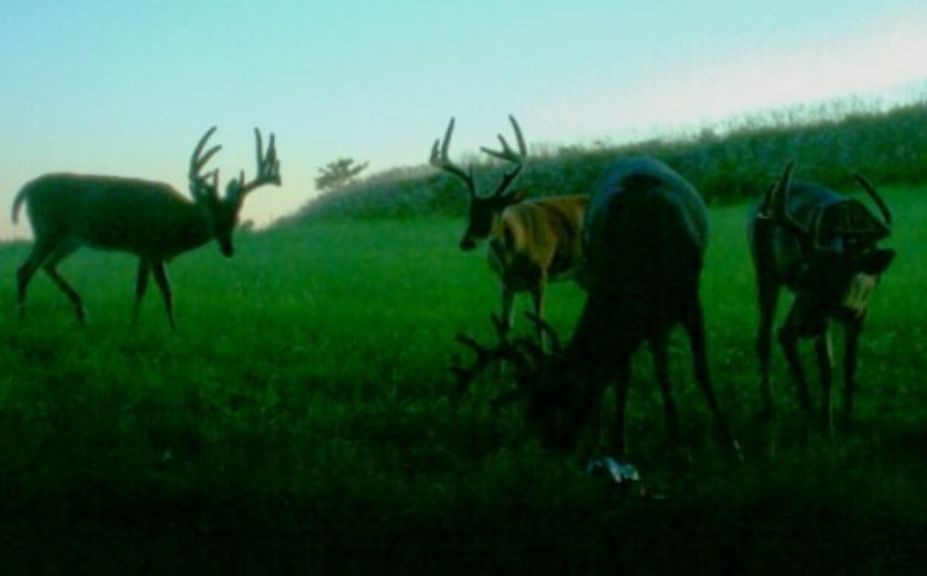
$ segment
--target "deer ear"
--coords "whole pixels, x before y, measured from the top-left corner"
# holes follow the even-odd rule
[[[882,274],[889,266],[892,262],[896,254],[895,250],[887,249],[877,249],[862,257],[860,264],[862,272],[871,275],[876,276]]]
[[[521,188],[514,191],[508,196],[511,200],[510,203],[513,204],[522,202],[526,198],[528,194],[528,190],[524,188]]]
[[[520,189],[507,194],[493,198],[495,208],[500,211],[510,206],[520,203],[528,196],[528,189]]]

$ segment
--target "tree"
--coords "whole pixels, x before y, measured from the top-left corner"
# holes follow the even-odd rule
[[[356,164],[354,158],[341,158],[331,162],[318,170],[319,175],[315,179],[316,188],[321,191],[328,190],[333,190],[344,187],[349,183],[368,166],[368,162]]]

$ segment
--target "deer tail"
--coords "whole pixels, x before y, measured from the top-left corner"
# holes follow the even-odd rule
[[[12,221],[14,224],[18,223],[18,217],[21,206],[28,196],[31,187],[27,185],[22,188],[17,195],[14,201],[12,208]]]

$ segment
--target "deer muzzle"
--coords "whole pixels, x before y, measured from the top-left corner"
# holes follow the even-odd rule
[[[469,235],[465,235],[460,242],[459,246],[462,251],[471,251],[476,248],[477,244],[475,240],[471,237]]]
[[[871,294],[872,294],[878,282],[878,276],[861,273],[856,275],[852,281],[849,289],[842,303],[843,307],[858,317],[862,316],[866,312]]]

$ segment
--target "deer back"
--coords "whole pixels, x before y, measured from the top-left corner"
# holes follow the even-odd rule
[[[631,345],[651,332],[680,321],[697,296],[698,283],[708,239],[708,218],[706,206],[695,189],[665,164],[652,158],[635,158],[617,161],[600,180],[586,213],[584,234],[589,296],[587,322],[606,322],[606,333]]]
[[[167,259],[181,252],[206,243],[211,237],[199,207],[167,184],[127,178],[65,174],[51,174],[39,178],[26,185],[19,196],[24,200],[36,239],[67,240],[98,249],[123,251],[157,259]]]

